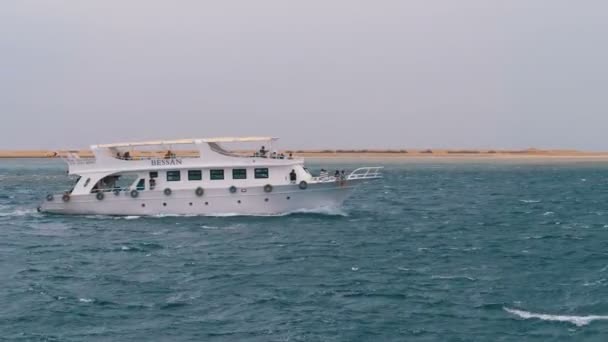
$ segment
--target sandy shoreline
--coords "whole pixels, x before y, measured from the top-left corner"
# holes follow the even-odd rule
[[[351,150],[298,150],[292,151],[296,157],[319,159],[372,159],[395,160],[407,159],[426,160],[440,159],[445,160],[479,161],[486,160],[547,160],[570,161],[608,161],[608,152],[587,152],[571,150],[544,150],[531,149],[510,151],[492,150]],[[0,150],[0,158],[57,158],[66,151],[34,150]],[[92,157],[91,150],[78,150],[78,155],[83,158]],[[162,152],[149,152],[141,155],[162,157]],[[182,154],[189,154],[185,150]],[[179,157],[180,152],[176,151]],[[134,155],[138,155],[137,151]]]

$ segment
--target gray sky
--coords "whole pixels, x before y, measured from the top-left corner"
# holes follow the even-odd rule
[[[608,150],[608,2],[604,0],[573,1],[551,0],[410,0],[203,1],[103,0],[73,1],[17,0],[0,2],[0,148],[64,148],[127,140],[234,135],[280,135],[284,147],[311,148],[442,148],[568,148]]]

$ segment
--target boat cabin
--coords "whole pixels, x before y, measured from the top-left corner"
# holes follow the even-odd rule
[[[160,191],[205,188],[243,188],[255,186],[294,184],[303,180],[310,180],[313,176],[303,167],[303,160],[293,158],[290,154],[277,151],[273,146],[277,139],[270,137],[192,139],[97,145],[90,146],[95,158],[80,158],[71,152],[64,156],[69,165],[69,173],[80,176],[71,192],[75,194],[84,194],[101,192],[142,191]],[[224,144],[256,143],[260,148],[250,149],[227,150]]]

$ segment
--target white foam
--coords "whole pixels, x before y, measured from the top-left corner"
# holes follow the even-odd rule
[[[542,201],[540,200],[524,199],[522,200],[520,200],[520,202],[527,203],[539,203]]]
[[[476,279],[472,277],[466,276],[453,276],[449,275],[445,276],[439,275],[433,275],[435,276],[431,276],[431,279],[442,279],[446,280],[465,279],[471,281],[475,281]]]
[[[332,216],[342,216],[346,217],[349,215],[341,209],[332,207],[321,207],[314,209],[298,209],[282,213],[255,214],[231,213],[216,213],[206,214],[203,216],[220,217],[233,217],[242,216],[265,217],[280,217],[287,216],[295,214],[318,214]]]
[[[33,215],[38,213],[36,209],[16,209],[16,210],[9,212],[0,212],[0,217],[11,217],[24,216]]]
[[[79,298],[79,302],[88,303],[90,303],[94,301],[93,299],[87,298]]]
[[[138,219],[142,216],[125,216],[124,219],[129,220]]]
[[[505,307],[503,307],[504,310],[510,313],[520,317],[524,319],[534,319],[534,318],[546,321],[550,321],[567,322],[575,325],[580,327],[587,325],[593,321],[600,320],[608,320],[608,316],[604,315],[591,315],[585,316],[563,315],[556,315],[536,313]]]
[[[201,228],[206,229],[211,229],[215,230],[216,229],[220,229],[220,227],[214,226],[212,226],[202,225]]]

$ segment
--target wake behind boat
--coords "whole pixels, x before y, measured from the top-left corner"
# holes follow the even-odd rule
[[[316,210],[326,208],[339,208],[357,185],[366,180],[381,178],[380,167],[363,167],[348,173],[337,173],[332,176],[325,172],[315,177],[305,168],[303,159],[294,159],[273,149],[276,137],[246,137],[235,138],[190,139],[108,144],[90,146],[95,158],[80,158],[76,153],[68,153],[61,156],[69,165],[68,173],[79,177],[72,189],[62,194],[49,194],[38,210],[45,212],[68,214],[137,215],[218,215],[227,214],[250,215],[272,215],[304,210]],[[251,154],[236,153],[221,146],[230,143],[264,143],[259,152]],[[166,150],[165,155],[157,155],[159,150]],[[175,153],[175,148],[181,149],[179,155]]]

